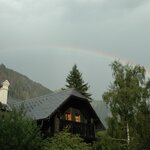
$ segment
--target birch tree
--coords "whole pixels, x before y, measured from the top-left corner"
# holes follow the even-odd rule
[[[149,79],[147,82],[145,75],[146,71],[143,67],[138,65],[134,66],[129,64],[123,65],[119,62],[118,61],[114,61],[111,65],[114,80],[112,84],[109,87],[108,91],[106,91],[103,95],[103,99],[107,104],[109,107],[111,111],[112,116],[108,119],[108,126],[107,133],[111,138],[112,141],[117,143],[115,144],[119,145],[119,146],[118,150],[125,150],[138,149],[136,148],[139,143],[140,146],[139,139],[136,137],[139,133],[138,129],[137,122],[141,125],[141,121],[139,120],[138,119],[139,114],[143,114],[138,112],[140,112],[140,108],[143,104],[147,104],[147,101],[149,97]]]

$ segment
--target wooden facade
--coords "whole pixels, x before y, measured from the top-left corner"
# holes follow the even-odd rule
[[[67,128],[71,133],[80,135],[83,138],[87,141],[90,142],[95,140],[95,131],[98,130],[103,130],[104,128],[103,124],[101,122],[97,116],[95,112],[88,101],[79,97],[74,96],[70,96],[67,101],[63,103],[60,107],[56,109],[54,113],[49,116],[50,117],[40,120],[38,120],[38,124],[41,125],[41,129],[44,136],[53,136],[55,132],[56,133],[63,130],[65,128]]]

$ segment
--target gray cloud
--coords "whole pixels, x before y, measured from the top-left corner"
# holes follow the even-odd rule
[[[97,51],[101,50],[105,52],[110,53],[119,58],[122,59],[146,66],[148,69],[150,50],[150,45],[149,41],[150,37],[150,29],[149,31],[150,21],[149,17],[150,13],[150,0],[41,0],[0,0],[0,60],[6,61],[8,65],[14,63],[22,65],[25,70],[19,70],[25,73],[29,65],[25,63],[26,59],[30,58],[30,65],[32,63],[36,69],[36,65],[40,59],[37,59],[35,64],[30,56],[36,54],[36,58],[40,57],[48,59],[45,55],[49,55],[49,61],[44,61],[42,65],[48,64],[52,68],[54,63],[57,67],[61,66],[66,71],[70,68],[72,64],[78,60],[79,64],[85,73],[87,78],[93,85],[96,84],[95,89],[99,89],[96,82],[92,81],[92,73],[88,70],[88,66],[90,66],[89,59],[85,57],[80,60],[76,53],[71,53],[69,57],[64,56],[67,54],[53,54],[52,51],[53,47],[78,47],[81,49],[89,49]],[[112,60],[108,60],[103,62],[97,62],[103,64],[97,64],[101,68],[109,68],[108,65]],[[31,77],[34,74],[34,78],[40,81],[45,82],[39,76],[36,78],[34,73],[31,66],[28,73]],[[57,65],[57,62],[61,56],[63,61],[69,59],[65,64],[67,68],[61,64]],[[106,69],[103,73],[97,72],[98,75],[105,77]],[[22,52],[24,53],[25,59],[21,64]],[[91,71],[96,74],[98,67]],[[60,74],[54,70],[53,70],[54,74]],[[86,59],[86,63],[82,61],[82,59]],[[18,65],[13,67],[22,68]],[[13,54],[9,54],[11,50]],[[66,64],[70,62],[70,66]],[[61,76],[65,77],[65,73]],[[104,89],[102,85],[101,90]],[[47,74],[51,75],[48,71]],[[47,52],[48,48],[50,52]],[[97,65],[95,63],[91,65]],[[108,76],[109,80],[110,76]],[[98,77],[96,77],[97,81]]]

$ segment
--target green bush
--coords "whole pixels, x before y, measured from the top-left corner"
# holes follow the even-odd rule
[[[121,150],[121,144],[112,139],[107,133],[106,131],[100,131],[98,132],[97,133],[97,141],[95,142],[93,146],[93,150]]]
[[[55,136],[47,140],[47,142],[46,142],[44,150],[87,150],[89,149],[88,145],[84,142],[82,138],[81,139],[78,135],[74,135],[66,131],[62,131],[62,132],[57,133]]]
[[[41,144],[42,139],[41,138],[39,130],[35,122],[32,120],[26,117],[25,118],[25,114],[22,110],[16,111],[18,110],[14,110],[10,112],[1,112],[0,110],[0,149],[3,150],[38,150]]]

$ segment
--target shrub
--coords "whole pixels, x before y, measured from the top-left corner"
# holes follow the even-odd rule
[[[22,110],[16,111],[18,110],[14,110],[10,112],[0,112],[0,149],[3,150],[35,150],[39,149],[42,139],[40,135],[39,129],[36,124],[32,119],[26,117],[24,112]]]
[[[88,145],[84,142],[82,138],[81,139],[78,135],[74,135],[70,133],[65,130],[63,131],[62,131],[58,133],[53,137],[49,139],[47,139],[47,142],[46,142],[44,150],[64,150],[62,149],[67,150],[88,150]]]

